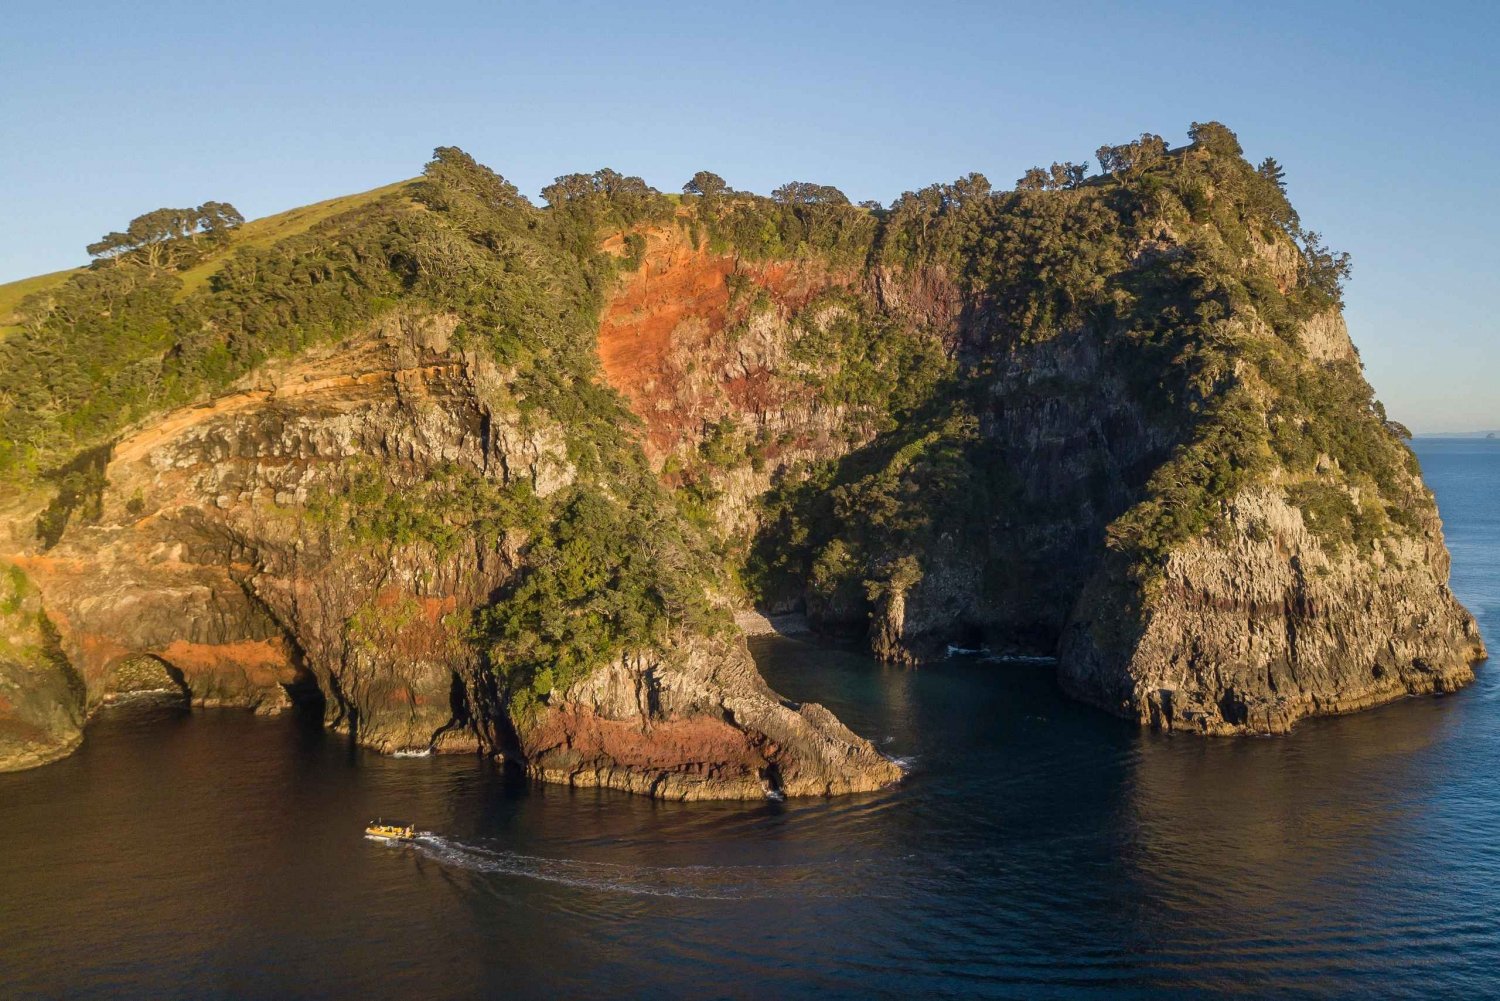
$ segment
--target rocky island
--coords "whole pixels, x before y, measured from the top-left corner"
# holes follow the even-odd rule
[[[326,724],[379,751],[481,752],[506,757],[540,779],[682,799],[832,794],[882,788],[900,769],[819,705],[791,703],[762,682],[732,611],[803,611],[815,632],[859,642],[885,661],[916,665],[952,646],[1054,658],[1065,691],[1144,725],[1197,734],[1282,733],[1300,719],[1463,686],[1485,652],[1473,620],[1452,596],[1438,512],[1399,427],[1372,396],[1340,313],[1347,262],[1300,225],[1273,160],[1252,167],[1227,127],[1207,122],[1176,150],[1154,135],[1096,152],[1100,170],[1059,162],[999,191],[979,174],[905,194],[891,206],[853,204],[835,188],[798,181],[762,198],[702,171],[675,197],[609,170],[557,178],[540,207],[457,148],[439,148],[419,179],[246,224],[226,203],[149,214],[91,247],[92,266],[24,283],[26,294],[0,306],[0,478],[0,768],[31,767],[70,753],[97,707],[131,691],[164,689],[192,702],[277,712],[299,701],[321,706]]]

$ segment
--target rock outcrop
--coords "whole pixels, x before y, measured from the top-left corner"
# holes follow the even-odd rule
[[[712,643],[690,642],[670,651],[670,657],[626,657],[570,687],[549,711],[519,727],[529,769],[541,779],[578,786],[608,786],[668,799],[755,798],[768,794],[799,796],[871,791],[899,780],[900,768],[876,753],[819,704],[794,704],[773,693],[742,653],[742,639]]]
[[[85,714],[83,685],[61,650],[49,619],[44,615],[39,594],[22,573],[13,569],[0,574],[0,771],[30,768],[68,755],[81,743]]]
[[[1283,733],[1304,717],[1362,710],[1409,695],[1449,692],[1473,680],[1472,664],[1486,655],[1473,618],[1457,603],[1447,585],[1448,558],[1436,517],[1428,518],[1420,536],[1405,538],[1367,554],[1326,548],[1306,526],[1302,513],[1273,488],[1261,487],[1239,493],[1229,504],[1230,533],[1195,541],[1170,557],[1156,594],[1143,609],[1129,589],[1103,570],[1079,597],[1061,643],[1060,680],[1066,690],[1084,700],[1158,728],[1208,734]]]

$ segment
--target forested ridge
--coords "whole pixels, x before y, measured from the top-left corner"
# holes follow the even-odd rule
[[[220,393],[262,362],[353,335],[396,308],[456,315],[456,347],[484,353],[509,372],[518,404],[563,428],[579,481],[546,503],[517,487],[501,494],[458,473],[411,496],[367,471],[350,470],[345,494],[324,498],[320,512],[355,545],[380,535],[444,545],[457,526],[526,532],[532,568],[471,625],[522,700],[683,622],[716,629],[703,583],[773,605],[797,596],[860,613],[922,576],[924,553],[942,536],[985,537],[996,521],[1029,518],[1009,460],[986,429],[997,417],[993,375],[1009,356],[1071,330],[1097,331],[1107,370],[1125,386],[1167,447],[1143,483],[1074,483],[1079,506],[1109,506],[1108,544],[1146,587],[1174,547],[1219,525],[1224,501],[1275,466],[1312,527],[1336,545],[1372,545],[1428,503],[1410,455],[1349,358],[1309,367],[1298,333],[1311,318],[1338,308],[1349,262],[1301,227],[1274,159],[1251,166],[1228,128],[1196,123],[1181,149],[1152,134],[1096,151],[1100,172],[1070,161],[1032,170],[1004,191],[978,173],[904,194],[890,205],[852,203],[836,187],[795,181],[765,197],[732,190],[719,175],[700,171],[674,197],[611,170],[561,176],[543,191],[543,208],[457,147],[439,148],[419,179],[270,245],[236,245],[240,214],[225,202],[148,213],[89,247],[97,262],[18,306],[16,327],[0,344],[0,476],[8,494],[41,491],[53,499],[36,524],[42,545],[55,540],[71,518],[88,519],[103,467],[99,449],[146,416]],[[870,277],[807,304],[808,315],[837,304],[832,325],[808,323],[797,346],[810,393],[862,421],[866,440],[839,460],[778,471],[753,545],[730,545],[701,513],[718,471],[762,461],[773,445],[726,423],[666,490],[639,448],[639,422],[600,375],[595,345],[600,310],[619,273],[637,267],[651,228],[676,228],[695,244],[748,261],[813,260]],[[939,275],[963,303],[956,334],[915,322],[871,291],[877,276]],[[734,274],[730,293],[753,309],[759,291]],[[623,256],[600,249],[612,234],[623,235]],[[1331,461],[1343,472],[1337,484],[1318,474]]]

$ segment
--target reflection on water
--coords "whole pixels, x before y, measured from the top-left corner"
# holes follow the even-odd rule
[[[821,701],[912,768],[906,784],[890,793],[808,802],[664,805],[614,793],[534,787],[472,758],[379,759],[297,721],[145,705],[106,710],[76,757],[38,771],[0,776],[0,995],[203,997],[692,995],[749,997],[866,994],[1025,996],[1493,996],[1500,953],[1500,796],[1491,777],[1500,760],[1495,673],[1461,693],[1304,725],[1287,738],[1212,741],[1151,735],[1060,698],[1046,668],[953,661],[917,672],[887,668],[848,653],[779,639],[753,644],[770,682],[793,697]],[[1425,444],[1421,458],[1445,512],[1458,590],[1494,637],[1500,605],[1500,451]],[[382,845],[359,836],[367,819],[406,816],[431,833],[410,845]]]

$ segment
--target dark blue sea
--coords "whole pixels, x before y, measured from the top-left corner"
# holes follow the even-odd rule
[[[298,719],[139,706],[103,711],[78,755],[47,768],[0,778],[0,997],[98,998],[1028,997],[1500,997],[1500,671],[1481,667],[1476,685],[1448,697],[1414,699],[1351,717],[1306,722],[1287,738],[1208,740],[1150,734],[1062,698],[1046,667],[952,661],[910,672],[798,641],[775,639],[753,645],[765,675],[790,698],[821,701],[912,769],[898,791],[826,801],[667,805],[619,794],[532,786],[471,758],[389,759],[362,752]],[[1444,517],[1456,588],[1492,642],[1500,640],[1500,442],[1419,439],[1418,452]],[[405,815],[433,834],[408,847],[387,847],[359,837],[363,822],[377,815]]]

